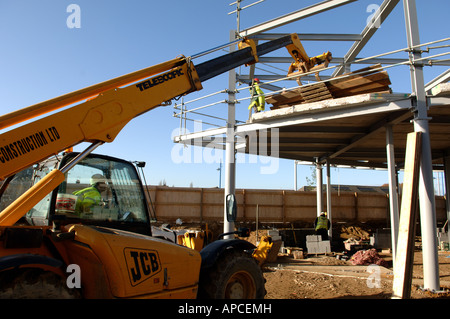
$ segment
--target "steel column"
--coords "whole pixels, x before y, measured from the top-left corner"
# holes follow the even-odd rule
[[[294,190],[297,191],[297,166],[298,164],[296,160],[294,160]]]
[[[392,125],[386,125],[386,140],[387,160],[389,176],[389,192],[390,214],[391,240],[392,249],[393,263],[395,260],[396,252],[398,235],[399,223],[399,208],[398,189],[396,173],[396,166],[394,153],[394,149],[393,132]]]
[[[421,58],[421,53],[417,50],[411,50],[410,54],[411,64],[411,76],[412,92],[415,97],[414,120],[414,128],[415,132],[422,132],[422,141],[419,188],[419,200],[422,244],[424,283],[424,289],[435,291],[440,290],[437,248],[436,215],[431,152],[429,124],[429,120],[427,116],[427,105],[424,85],[423,68],[423,64],[413,62]],[[418,21],[415,0],[403,0],[408,46],[413,47],[420,44]]]
[[[445,156],[444,159],[444,170],[445,188],[446,194],[445,192],[446,201],[447,221],[450,221],[450,197],[449,199],[450,193],[450,156]],[[450,225],[447,225],[447,229],[448,241],[450,244]]]
[[[228,116],[226,133],[225,164],[224,206],[224,224],[223,233],[234,232],[234,222],[227,220],[226,197],[229,194],[235,194],[235,167],[236,163],[235,158],[235,123],[236,125],[235,116],[235,97],[236,81],[235,83],[236,75],[235,69],[231,69],[229,72],[229,82],[228,86],[229,90],[228,97]],[[233,29],[230,33],[230,41],[235,40],[235,32]],[[235,46],[230,46],[230,53],[235,50]],[[234,235],[227,235],[223,238],[234,238]]]
[[[323,210],[323,193],[322,191],[323,187],[322,170],[322,166],[318,161],[316,164],[316,187],[317,207],[317,216],[321,216],[320,215]]]
[[[330,225],[331,225],[329,230],[328,233],[330,240],[332,237],[332,207],[331,200],[332,198],[331,181],[330,162],[327,158],[326,163],[326,169],[327,175],[326,180],[327,188],[327,212],[328,218],[330,221]]]

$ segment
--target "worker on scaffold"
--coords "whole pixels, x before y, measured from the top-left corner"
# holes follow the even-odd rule
[[[264,111],[265,107],[265,97],[263,92],[259,86],[260,82],[258,78],[255,78],[252,84],[250,89],[251,97],[251,102],[248,108],[250,110],[250,114],[248,115],[251,115],[251,110],[253,109],[255,114],[259,112]]]

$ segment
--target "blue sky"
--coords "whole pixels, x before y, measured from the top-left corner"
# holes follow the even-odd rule
[[[228,42],[229,31],[236,28],[236,17],[227,13],[233,10],[229,0],[104,1],[71,0],[5,1],[0,2],[0,36],[2,47],[0,54],[0,106],[3,114],[76,90],[183,55],[189,56]],[[146,179],[151,184],[158,184],[163,180],[170,186],[215,187],[219,185],[219,162],[223,152],[213,153],[214,162],[203,160],[198,163],[181,163],[174,161],[172,136],[179,125],[179,120],[173,117],[173,106],[156,109],[130,122],[113,143],[101,146],[96,152],[128,159],[146,161]],[[381,5],[381,0],[361,0],[271,31],[275,32],[320,33],[360,33],[372,11],[370,5]],[[294,161],[280,160],[275,174],[261,174],[261,168],[269,165],[263,160],[244,157],[237,166],[236,188],[259,188],[292,189],[294,185]],[[402,0],[359,56],[365,57],[406,47]],[[450,4],[448,0],[417,1],[421,42],[438,40],[449,36],[447,20]],[[241,30],[320,1],[267,0],[241,13]],[[332,183],[349,184],[380,185],[388,181],[387,171],[339,169],[332,168]],[[303,43],[307,52],[316,55],[328,50],[335,56],[343,56],[351,46],[351,42],[308,42]],[[407,66],[388,69],[394,92],[411,92]],[[186,101],[226,88],[228,84],[227,74],[203,83],[203,91],[185,97]],[[80,28],[68,28],[67,19],[72,13],[66,10],[71,3],[80,7]],[[298,186],[304,186],[311,172],[308,166],[298,166]],[[425,82],[443,72],[445,67],[425,67]],[[244,120],[248,114],[247,102],[237,105],[237,119]],[[218,104],[212,112],[226,118],[226,104]],[[205,156],[205,149],[191,150]],[[215,102],[227,97],[218,95]],[[407,57],[404,53],[390,57]],[[246,90],[237,97],[245,98]],[[245,0],[243,6],[255,1]],[[224,173],[222,169],[222,187],[224,184]],[[85,149],[83,145],[74,150]]]

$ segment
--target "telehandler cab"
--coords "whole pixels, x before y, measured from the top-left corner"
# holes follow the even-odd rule
[[[0,177],[3,181],[0,192],[0,298],[249,298],[263,298],[265,294],[264,281],[261,270],[252,255],[255,246],[246,241],[238,239],[221,239],[206,245],[200,252],[152,235],[147,202],[140,179],[133,164],[124,160],[91,153],[102,143],[112,142],[123,127],[132,119],[175,98],[201,89],[203,81],[241,65],[258,61],[256,57],[286,46],[293,57],[302,56],[291,51],[303,50],[297,36],[294,34],[255,46],[248,38],[239,50],[194,66],[190,58],[181,57],[41,103],[0,117],[0,130],[69,105],[74,105],[0,134]],[[82,142],[93,143],[82,153],[65,151]]]

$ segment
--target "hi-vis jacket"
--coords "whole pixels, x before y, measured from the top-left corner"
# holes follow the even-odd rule
[[[254,106],[256,106],[258,112],[263,111],[264,111],[265,107],[265,99],[263,91],[260,88],[257,82],[256,81],[251,89],[250,87],[250,92],[252,95],[251,103],[248,108],[249,109],[250,109]]]
[[[318,216],[316,220],[315,230],[317,231],[319,229],[328,229],[329,225],[329,222],[327,217],[323,216]]]
[[[94,187],[88,187],[86,188],[72,193],[78,197],[76,205],[76,211],[79,212],[84,212],[89,211],[91,206],[95,205],[99,205],[99,204],[101,200],[101,195],[99,191]]]

